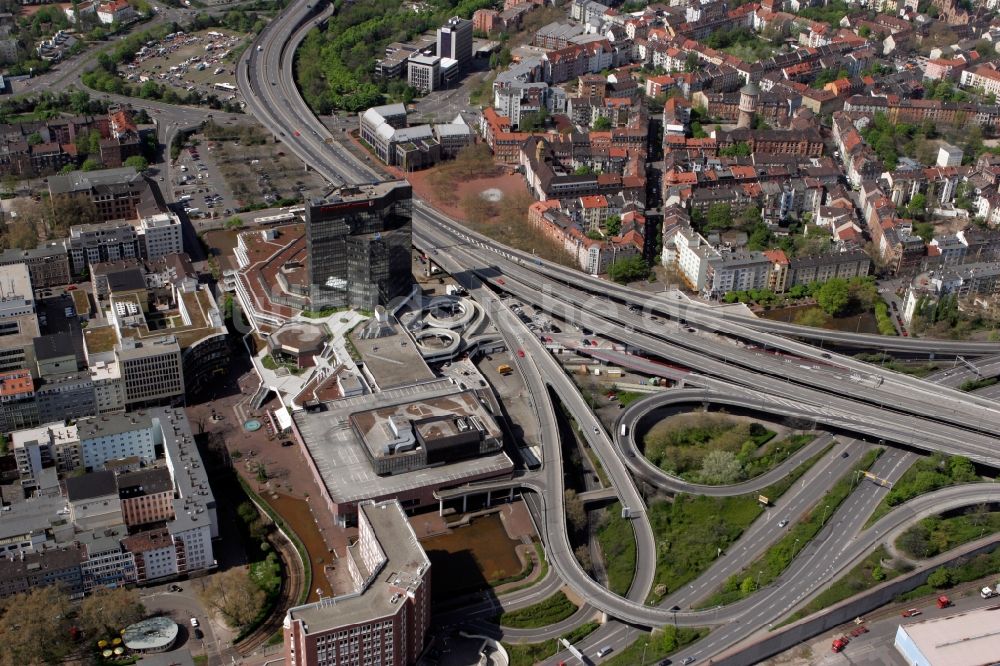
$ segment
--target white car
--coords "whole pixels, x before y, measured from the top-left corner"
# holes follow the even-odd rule
[[[199,622],[197,618],[191,616],[190,621],[191,626],[195,628],[199,627]]]
[[[783,528],[787,525],[789,521],[787,519],[783,519],[778,523],[779,528]]]

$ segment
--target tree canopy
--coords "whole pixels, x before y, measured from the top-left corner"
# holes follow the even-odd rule
[[[608,275],[612,280],[623,284],[646,278],[649,274],[649,268],[641,257],[637,255],[617,260],[610,264],[608,268]]]

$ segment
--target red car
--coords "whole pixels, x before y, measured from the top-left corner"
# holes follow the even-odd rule
[[[525,356],[525,354],[523,350],[519,349],[517,353],[520,358],[524,358]]]
[[[67,292],[68,291],[73,291],[78,289],[79,288],[75,285],[70,285],[66,287]]]
[[[301,136],[301,134],[299,130],[295,130],[293,133],[294,136],[297,137]]]
[[[505,283],[504,279],[498,277],[497,282],[500,285],[504,285]]]

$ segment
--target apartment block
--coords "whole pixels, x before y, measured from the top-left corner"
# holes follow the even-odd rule
[[[34,295],[28,268],[23,263],[0,266],[0,372],[27,368],[35,375],[34,348],[32,342],[39,334],[39,327],[35,309]]]
[[[352,580],[352,589],[336,596],[289,609],[284,622],[284,661],[289,666],[363,666],[373,664],[392,666],[408,666],[415,663],[423,648],[430,624],[430,562],[419,543],[398,500],[388,500],[378,503],[368,501],[358,505],[358,537],[342,561]]]

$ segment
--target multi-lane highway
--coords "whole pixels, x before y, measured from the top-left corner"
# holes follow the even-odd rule
[[[500,302],[492,289],[506,290],[542,309],[660,357],[696,370],[704,399],[757,408],[764,412],[802,415],[870,438],[962,454],[998,467],[1000,415],[991,401],[890,372],[779,335],[816,339],[815,331],[773,322],[761,322],[659,295],[653,297],[541,261],[462,229],[420,201],[414,201],[415,241],[462,281],[491,316],[509,347],[526,352],[515,360],[525,377],[541,428],[546,463],[540,476],[524,484],[538,494],[541,533],[552,567],[575,592],[609,615],[644,627],[674,622],[683,626],[717,625],[711,636],[686,653],[703,657],[717,653],[783,614],[877,544],[886,534],[931,507],[996,500],[1000,494],[988,486],[958,487],[916,499],[863,532],[858,531],[882,492],[875,486],[860,487],[833,517],[815,545],[806,546],[776,585],[728,608],[678,612],[642,604],[654,576],[655,548],[648,521],[642,511],[634,521],[638,555],[637,570],[628,598],[619,598],[591,579],[576,561],[566,531],[562,481],[562,461],[550,391],[566,406],[606,469],[624,505],[643,507],[628,468],[634,467],[606,433],[565,374],[536,337]],[[299,0],[273,21],[241,59],[237,77],[250,111],[304,161],[334,184],[374,180],[379,174],[339,147],[303,103],[292,78],[295,46],[333,10],[317,0]],[[878,344],[878,348],[909,353],[995,355],[997,345],[822,334],[820,338],[846,346]],[[614,623],[583,643],[585,648],[627,638],[629,631]],[[879,463],[889,475],[901,473],[908,454],[892,450]],[[661,321],[667,317],[686,326],[682,331]],[[550,285],[549,293],[539,293],[538,284]]]

